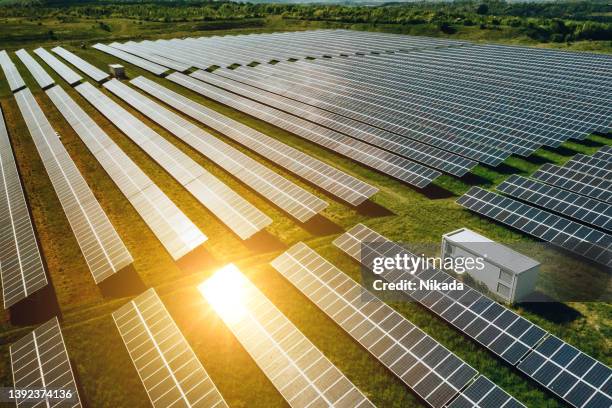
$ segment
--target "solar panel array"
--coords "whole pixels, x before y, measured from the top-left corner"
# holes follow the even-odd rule
[[[601,148],[591,157],[607,161],[608,163],[612,162],[612,146],[605,146]]]
[[[0,50],[0,66],[1,66],[11,91],[15,92],[25,87],[25,83],[23,80],[16,67],[10,58],[7,52],[3,50]]]
[[[20,178],[2,113],[0,108],[0,237],[0,276],[2,283],[3,303],[5,310],[48,284],[41,256]]]
[[[37,389],[56,390],[66,393],[66,398],[20,399],[16,401],[16,406],[55,408],[53,407],[70,408],[82,407],[71,365],[62,334],[58,319],[53,318],[17,341],[10,345],[10,356],[15,390]]]
[[[327,203],[261,164],[255,160],[203,130],[180,116],[165,108],[115,79],[105,82],[104,87],[143,114],[163,127],[184,142],[205,156],[251,188],[301,222],[306,222],[327,207]]]
[[[607,266],[612,266],[612,236],[608,234],[570,220],[552,213],[488,191],[478,187],[473,187],[457,201],[463,207],[507,225],[589,259]]]
[[[546,163],[532,175],[534,179],[574,192],[603,201],[608,203],[612,203],[612,181],[608,179],[602,179],[598,177],[568,168],[554,165]]]
[[[97,43],[92,47],[113,56],[121,59],[140,68],[144,69],[157,75],[161,75],[165,73],[168,69],[162,66],[125,52],[115,48],[113,48],[103,44]]]
[[[462,392],[464,388],[473,381],[478,372],[379,299],[303,243],[298,243],[272,261],[271,265],[328,315],[333,320],[412,389],[418,395],[433,407],[442,407]],[[495,407],[506,406],[524,406],[500,389],[505,398]],[[473,404],[479,407],[488,405]]]
[[[422,163],[443,171],[459,176],[463,175],[476,166],[477,162],[424,144],[416,140],[412,140],[332,112],[295,100],[282,97],[274,92],[275,88],[250,79],[248,69],[240,69],[236,72],[227,69],[215,71],[216,75],[201,71],[194,72],[191,76],[266,104],[308,120],[396,154]],[[278,77],[272,83],[278,83]]]
[[[270,218],[232,190],[175,146],[143,123],[122,107],[88,82],[75,87],[77,91],[155,161],[207,208],[242,239],[247,239],[264,228],[272,222]]]
[[[612,401],[612,370],[589,356],[566,343],[468,286],[464,284],[464,289],[448,291],[428,290],[405,291],[406,294],[434,313],[447,321],[466,335],[474,339],[511,364],[575,407],[590,408],[609,406]],[[413,254],[362,224],[358,224],[333,242],[336,246],[364,265],[371,265],[371,258],[400,255],[414,256]],[[405,271],[392,271],[384,272],[379,276],[388,282],[430,280],[449,283],[456,279],[444,272],[432,269],[426,270],[421,269],[413,275]],[[363,248],[367,249],[368,259],[361,258]],[[467,405],[457,403],[456,408]]]
[[[34,50],[35,55],[36,54],[59,75],[63,79],[71,85],[74,85],[80,82],[83,78],[78,74],[46,50],[42,48],[38,48]]]
[[[178,73],[174,73],[167,76],[170,80],[205,96],[265,121],[324,147],[407,183],[423,188],[440,175],[440,172],[423,166],[396,155],[338,133],[311,122],[229,92],[220,89],[191,77]]]
[[[431,118],[431,114],[427,112],[411,112],[400,102],[395,102],[392,107],[385,109],[386,102],[368,100],[366,91],[351,83],[342,87],[338,79],[324,84],[319,72],[309,72],[302,75],[287,75],[284,71],[295,66],[287,63],[282,65],[266,66],[251,68],[239,68],[240,74],[246,73],[255,76],[259,80],[258,72],[265,72],[267,79],[267,85],[271,84],[276,87],[276,92],[293,100],[308,104],[314,108],[327,110],[357,122],[367,124],[370,132],[380,133],[377,128],[383,129],[388,139],[393,135],[400,144],[405,138],[407,145],[411,140],[427,144],[479,161],[495,166],[507,158],[514,150],[505,151],[501,149],[505,142],[500,138],[497,144],[492,144],[492,137],[488,138],[488,143],[481,143],[485,137],[468,137],[471,132],[457,130]],[[537,148],[532,144],[529,149],[521,153],[530,153]],[[220,70],[221,75],[227,76],[227,70]],[[518,145],[521,150],[530,147]],[[192,75],[200,75],[199,70]]]
[[[72,229],[75,237],[96,283],[100,282],[132,263],[132,257],[125,246],[84,179],[62,144],[58,135],[53,128],[38,105],[30,90],[26,88],[14,95],[17,103],[53,186]]]
[[[607,161],[582,154],[578,154],[573,157],[571,161],[565,163],[563,167],[587,174],[588,174],[594,177],[610,180],[612,179],[612,164]]]
[[[563,215],[608,231],[612,231],[612,205],[578,194],[517,175],[512,175],[502,183],[496,187],[497,190],[508,195],[519,199],[553,211]]]
[[[179,407],[206,408],[215,408],[228,407],[222,396],[187,342],[154,289],[150,289],[111,314],[152,404],[156,408]]]
[[[512,154],[527,156],[543,146],[557,147],[569,138],[582,139],[592,131],[608,131],[612,117],[609,94],[612,84],[605,74],[612,64],[611,57],[507,46],[479,45],[456,41],[341,30],[318,30],[295,33],[220,36],[110,44],[112,48],[124,50],[130,55],[152,60],[163,58],[159,63],[169,68],[177,63],[182,72],[186,66],[202,69],[243,65],[236,70],[219,69],[213,74],[197,71],[191,75],[231,91],[306,119],[310,122],[459,177],[472,169],[478,161],[495,167]],[[570,63],[573,69],[572,76],[565,71]],[[252,114],[257,112],[256,105],[250,107]],[[268,61],[281,61],[272,66]],[[261,63],[253,68],[251,62]]]
[[[110,75],[99,69],[94,66],[88,62],[79,57],[73,53],[59,46],[52,48],[53,52],[61,57],[65,60],[96,81],[101,82],[110,77]]]
[[[309,341],[290,320],[285,317],[234,265],[228,265],[203,283],[200,288],[204,296],[271,382],[290,405],[295,408],[308,407],[331,406],[341,408],[361,408],[374,406],[323,354],[320,350]],[[227,282],[231,282],[231,287],[227,286]],[[227,292],[219,293],[224,288]]]
[[[130,81],[133,85],[157,98],[171,107],[216,130],[271,161],[292,172],[322,189],[355,206],[360,204],[376,193],[378,189],[327,164],[258,131],[193,101],[188,98],[143,77],[138,77]]]
[[[30,72],[40,87],[44,89],[53,85],[55,82],[48,74],[32,56],[24,49],[17,50],[15,53],[22,62]]]
[[[46,92],[56,107],[75,131],[152,231],[173,258],[177,260],[205,242],[207,238],[197,227],[163,192],[78,105],[61,87],[56,86]]]

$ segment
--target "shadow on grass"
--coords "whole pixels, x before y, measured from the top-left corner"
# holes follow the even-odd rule
[[[532,154],[532,155],[520,158],[527,162],[536,165],[540,165],[548,163],[555,163],[554,161],[548,158],[537,155]]]
[[[135,296],[144,292],[147,288],[134,268],[133,265],[129,265],[97,285],[105,298],[119,298]]]
[[[300,226],[310,233],[317,236],[321,236],[340,233],[344,231],[341,226],[326,218],[319,214],[317,214],[305,223],[302,223]]]
[[[537,315],[551,322],[558,324],[564,324],[569,323],[577,319],[582,317],[582,314],[578,311],[563,303],[557,301],[545,294],[540,292],[535,292],[530,295],[522,302],[519,305],[527,311]]]
[[[512,166],[506,163],[502,163],[495,167],[480,163],[484,167],[485,167],[491,171],[497,172],[497,173],[506,175],[515,174],[528,174],[525,170]],[[522,160],[525,157],[521,157]]]
[[[578,140],[572,142],[590,147],[603,147],[604,143],[589,139],[584,139],[582,140]],[[612,133],[597,132],[593,132],[594,135],[600,137],[608,139],[612,139]]]
[[[420,189],[414,189],[419,192],[420,192],[424,195],[429,199],[444,199],[456,196],[454,193],[442,187],[432,184],[430,184],[424,188]]]
[[[580,153],[582,152],[578,151],[566,146],[553,147],[547,146],[543,146],[542,149],[546,150],[559,155],[569,157]]]
[[[492,180],[470,172],[468,172],[458,180],[470,186],[474,186],[489,187],[493,184]]]
[[[53,286],[50,282],[45,287],[14,305],[10,309],[10,320],[12,325],[19,326],[24,326],[40,324],[45,322],[56,316],[60,319],[62,315]]]
[[[199,246],[176,261],[177,266],[184,272],[188,274],[195,273],[218,266],[218,261],[201,245]]]
[[[370,200],[367,200],[362,203],[355,207],[355,208],[359,214],[371,217],[382,217],[386,216],[397,215],[395,213],[385,207],[378,204]]]
[[[261,230],[250,238],[242,242],[249,250],[260,253],[272,252],[273,251],[283,250],[288,247],[284,244],[276,237],[265,230]]]

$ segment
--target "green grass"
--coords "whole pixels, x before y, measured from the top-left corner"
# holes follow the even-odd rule
[[[292,321],[377,405],[383,407],[412,407],[421,405],[406,387],[340,329],[268,264],[282,251],[253,250],[238,239],[132,142],[53,73],[54,77],[112,138],[210,238],[205,247],[212,259],[195,272],[188,273],[178,268],[140,218],[22,65],[15,60],[17,65],[66,147],[135,259],[134,268],[145,286],[155,287],[190,344],[232,407],[278,407],[287,405],[236,340],[200,296],[195,287],[220,266],[233,261],[273,303]],[[110,313],[126,302],[129,298],[105,298],[94,284],[13,98],[3,81],[0,86],[0,99],[52,281],[63,316],[62,326],[67,346],[82,388],[82,396],[91,406],[126,407],[148,407],[148,400],[112,320]],[[144,75],[201,103],[325,161],[378,187],[380,191],[372,200],[393,212],[391,216],[369,217],[334,199],[266,161],[261,161],[297,184],[330,202],[323,215],[346,230],[361,221],[394,240],[439,244],[441,234],[462,227],[469,227],[497,240],[531,244],[534,240],[464,210],[454,201],[473,184],[492,188],[513,172],[528,174],[538,168],[541,162],[563,163],[576,153],[593,154],[599,144],[611,144],[609,138],[589,137],[590,143],[566,143],[563,149],[541,150],[528,160],[513,157],[506,162],[505,171],[481,166],[474,170],[475,177],[459,180],[445,175],[435,183],[453,194],[445,198],[431,199],[418,191],[263,122],[204,98],[166,80],[156,77],[125,63],[129,77]],[[481,347],[417,305],[394,302],[394,308],[528,406],[557,407],[560,403]],[[190,148],[119,101],[125,107],[275,220],[268,231],[286,246],[303,240],[355,279],[359,279],[359,266],[330,243],[337,235],[314,235]],[[609,364],[611,306],[607,303],[568,303],[568,307],[579,313],[575,319],[562,323],[549,319],[552,314],[519,307],[518,311],[524,316],[593,356]],[[586,296],[597,279],[609,288],[603,268],[588,266],[556,251],[535,248],[537,252],[551,260],[543,265],[537,289],[546,293],[566,296],[574,293]],[[12,326],[7,313],[3,312],[0,333],[0,384],[12,384],[7,346],[33,328]],[[116,59],[90,48],[83,49],[73,46],[68,48],[103,70]],[[207,130],[253,157],[257,157],[216,132]],[[571,267],[558,270],[553,264],[560,261]],[[131,27],[124,35],[133,35]]]

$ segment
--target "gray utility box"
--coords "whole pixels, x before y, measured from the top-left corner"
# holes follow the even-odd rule
[[[441,254],[442,258],[481,258],[483,268],[472,268],[466,272],[476,281],[485,285],[493,293],[506,302],[513,303],[520,301],[533,292],[538,276],[540,263],[510,248],[466,228],[463,228],[443,235],[442,240]]]
[[[116,78],[123,78],[125,77],[125,73],[124,66],[123,66],[119,64],[109,64],[109,71],[112,76]]]

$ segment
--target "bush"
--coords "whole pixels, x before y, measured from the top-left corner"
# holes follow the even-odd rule
[[[483,3],[484,4],[480,4],[476,10],[476,13],[480,15],[484,15],[488,14],[489,10],[489,6],[488,5]]]

